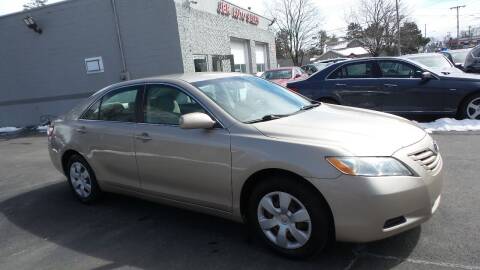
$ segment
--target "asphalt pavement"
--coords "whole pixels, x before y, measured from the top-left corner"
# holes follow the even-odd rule
[[[87,206],[80,203],[73,197],[64,177],[53,168],[48,157],[45,137],[0,138],[0,270],[43,269],[253,269],[457,269],[480,270],[480,136],[474,133],[434,134],[444,158],[445,183],[440,208],[434,217],[422,226],[389,239],[367,244],[336,243],[328,252],[305,261],[296,261],[285,259],[271,252],[255,239],[248,235],[243,225],[218,218],[118,195],[109,195],[97,204]]]

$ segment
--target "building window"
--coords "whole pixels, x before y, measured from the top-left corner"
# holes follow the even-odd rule
[[[256,43],[255,46],[256,66],[257,72],[263,72],[266,70],[267,56],[267,48],[266,44],[262,43]]]
[[[194,55],[193,58],[194,58],[194,62],[195,72],[207,72],[208,70],[208,63],[207,56],[205,55]]]
[[[246,65],[244,64],[236,64],[234,65],[235,71],[236,72],[246,73],[247,71]]]
[[[231,46],[231,54],[233,55],[234,59],[234,66],[235,72],[240,72],[245,73],[249,72],[247,63],[249,58],[248,51],[247,43],[248,44],[246,40],[234,39],[232,39],[230,44]]]
[[[94,58],[89,58],[85,59],[85,63],[87,74],[99,73],[104,72],[104,67],[102,57],[92,57]]]
[[[235,71],[233,55],[212,55],[212,63],[213,71],[216,72],[231,72]]]

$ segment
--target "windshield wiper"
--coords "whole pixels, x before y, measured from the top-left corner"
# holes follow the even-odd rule
[[[291,114],[268,114],[270,115],[266,115],[259,119],[257,119],[245,122],[246,123],[248,124],[262,122],[278,119],[279,119],[283,117],[289,116]]]
[[[304,111],[307,110],[320,106],[320,103],[311,103],[313,104],[306,105],[300,108],[300,111]]]

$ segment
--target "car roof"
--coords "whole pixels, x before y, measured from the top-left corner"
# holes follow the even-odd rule
[[[329,59],[316,61],[316,63],[326,63],[336,61],[342,61],[351,59],[349,58],[345,58],[339,57],[337,58],[331,58]]]
[[[253,75],[235,72],[193,72],[191,73],[181,73],[162,75],[142,78],[125,81],[116,83],[98,91],[97,93],[110,90],[111,89],[126,86],[137,84],[152,83],[182,82],[193,83],[197,82],[210,80],[215,79],[230,78],[235,77],[244,77],[248,76],[252,77]]]
[[[401,58],[410,58],[419,57],[430,56],[434,56],[439,57],[437,56],[444,57],[442,54],[438,53],[418,53],[416,54],[412,54],[402,55]]]
[[[248,74],[233,72],[228,73],[226,72],[193,72],[191,73],[181,73],[165,75],[157,76],[146,78],[143,80],[159,80],[163,79],[174,80],[181,80],[190,83],[201,81],[231,77],[236,77],[249,76]]]
[[[367,61],[386,60],[396,60],[407,61],[411,62],[408,58],[396,57],[364,57],[360,58],[355,58],[347,60],[337,62],[331,65],[331,66],[335,66],[347,63],[351,63]]]

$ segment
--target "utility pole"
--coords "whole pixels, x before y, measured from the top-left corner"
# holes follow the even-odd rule
[[[397,48],[398,54],[400,57],[401,53],[401,43],[400,26],[399,9],[399,0],[396,0],[396,12],[397,30]]]
[[[425,28],[424,33],[426,39],[427,36],[427,24],[425,24]]]
[[[457,6],[449,8],[452,10],[452,9],[456,9],[457,13],[457,39],[459,39],[459,9],[462,8],[467,7],[464,5],[460,6]]]

